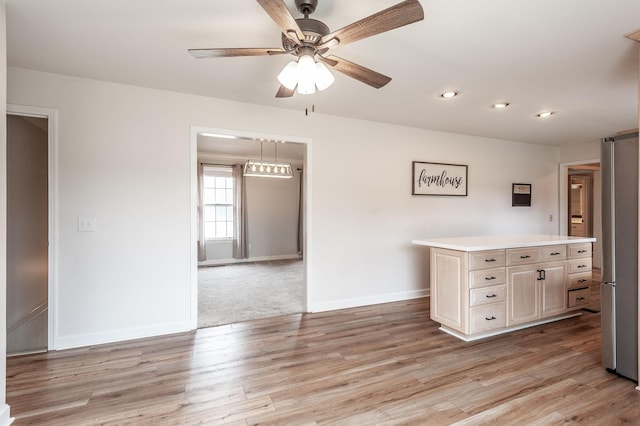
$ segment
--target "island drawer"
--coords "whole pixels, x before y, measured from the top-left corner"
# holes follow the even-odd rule
[[[469,256],[469,269],[472,270],[484,269],[493,268],[501,266],[505,266],[505,250],[489,250],[485,251],[471,252]]]
[[[579,244],[568,244],[568,258],[570,259],[586,257],[592,257],[592,243],[581,243]]]
[[[586,305],[589,303],[590,291],[589,287],[585,287],[581,288],[571,289],[568,292],[568,307],[570,308],[578,306]]]
[[[585,273],[575,274],[569,276],[569,288],[577,287],[581,287],[588,286],[592,284],[592,272],[590,271]]]
[[[538,261],[544,261],[565,260],[567,256],[567,252],[566,245],[563,244],[561,245],[546,246],[538,248]]]
[[[572,259],[568,261],[568,273],[570,274],[574,273],[589,272],[592,270],[592,258],[587,258]]]
[[[506,284],[494,286],[479,288],[470,290],[470,306],[477,306],[486,304],[493,303],[505,300],[506,296]]]
[[[496,268],[492,269],[489,269],[477,271],[473,271],[469,273],[469,288],[476,288],[480,287],[493,286],[498,284],[502,284],[506,282],[506,273],[505,268]]]
[[[470,332],[471,334],[494,329],[506,327],[506,301],[499,302],[470,308]]]
[[[534,247],[527,247],[529,248],[509,249],[507,251],[507,264],[511,266],[512,265],[518,265],[525,264],[534,263],[538,261],[538,248]]]

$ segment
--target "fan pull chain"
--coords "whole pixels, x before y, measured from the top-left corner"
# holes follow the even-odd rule
[[[311,108],[311,112],[314,113],[315,111],[315,104],[312,104]],[[309,108],[305,108],[305,116],[308,116],[309,114]]]

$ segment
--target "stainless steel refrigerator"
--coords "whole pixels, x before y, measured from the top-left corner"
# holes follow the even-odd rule
[[[603,139],[601,156],[602,208],[602,251],[603,255],[601,293],[602,352],[602,364],[608,370],[633,380],[638,381],[638,163],[638,132]]]

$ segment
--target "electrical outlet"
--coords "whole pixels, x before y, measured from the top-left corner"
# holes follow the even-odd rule
[[[96,218],[78,218],[78,232],[95,232],[96,230]]]
[[[553,222],[553,214],[549,214],[549,222]]]

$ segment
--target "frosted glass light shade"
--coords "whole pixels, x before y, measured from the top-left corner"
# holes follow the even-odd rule
[[[325,65],[325,64],[318,62],[315,65],[315,83],[318,89],[318,90],[322,91],[332,85],[335,80],[335,78]]]
[[[293,62],[288,63],[285,67],[280,73],[277,78],[280,83],[288,89],[291,90],[295,89],[295,88],[298,83],[298,63],[295,61],[291,61]]]
[[[298,74],[298,93],[303,94],[311,94],[315,93],[315,75],[316,69],[314,60],[311,56],[307,55],[303,55],[299,58],[297,70]]]

